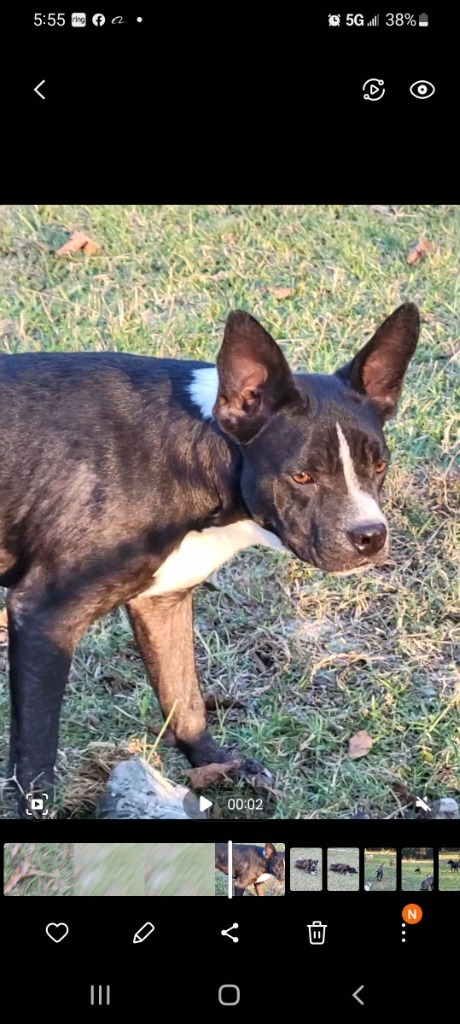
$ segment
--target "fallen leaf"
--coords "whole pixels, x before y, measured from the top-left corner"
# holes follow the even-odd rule
[[[410,250],[407,256],[407,262],[409,265],[413,265],[425,256],[433,247],[432,243],[428,242],[421,238],[416,245]]]
[[[213,763],[196,768],[187,770],[183,773],[189,778],[192,789],[202,789],[212,784],[226,775],[234,773],[240,764],[236,760],[223,763]]]
[[[288,287],[279,287],[267,286],[266,291],[272,294],[276,299],[281,300],[291,297],[294,293],[295,289]]]
[[[68,240],[60,248],[56,250],[56,256],[60,257],[72,254],[80,251],[87,255],[92,255],[100,251],[100,245],[85,234],[80,232],[73,232]]]
[[[348,752],[350,757],[353,759],[359,758],[365,755],[373,747],[373,741],[369,734],[364,730],[360,730],[350,739]]]

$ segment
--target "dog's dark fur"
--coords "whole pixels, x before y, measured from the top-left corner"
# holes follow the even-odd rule
[[[161,572],[187,536],[207,544],[205,529],[239,524],[267,534],[307,563],[332,573],[383,563],[387,553],[387,529],[378,504],[388,456],[382,423],[395,412],[403,380],[417,343],[420,322],[416,308],[408,303],[395,312],[348,364],[333,375],[293,374],[277,344],[247,312],[230,314],[215,371],[208,364],[107,353],[38,353],[0,356],[0,585],[7,587],[11,704],[10,773],[23,788],[52,785],[61,703],[75,646],[92,622],[120,605],[126,605],[140,652],[165,717],[173,710],[168,733],[194,766],[228,759],[209,733],[194,661],[192,596],[195,579],[174,590],[159,592]],[[216,381],[209,411],[199,396],[205,370]]]
[[[278,881],[285,882],[285,852],[277,852],[274,845],[266,842],[265,847],[247,844],[233,844],[232,849],[233,865],[232,876],[235,881],[235,896],[243,896],[246,888],[253,884],[257,896],[265,896],[265,891],[264,881],[256,881],[266,874],[273,875]],[[215,843],[215,868],[228,876],[228,847],[226,843]]]
[[[317,868],[318,860],[310,859],[297,859],[294,866],[300,869],[305,870],[310,873],[317,873]]]
[[[331,871],[336,872],[342,874],[349,874],[358,873],[357,869],[347,864],[341,863],[331,864],[330,869]]]
[[[377,881],[382,881],[383,879],[383,865],[381,865],[377,870],[377,876],[376,874]]]
[[[422,868],[418,867],[415,869],[415,873],[421,873],[421,869]]]
[[[460,868],[460,860],[456,861],[452,859],[450,859],[446,862],[450,865],[451,870],[451,874],[453,872],[458,872]]]

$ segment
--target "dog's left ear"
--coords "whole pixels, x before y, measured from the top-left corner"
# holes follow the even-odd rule
[[[247,443],[256,435],[275,411],[290,401],[301,401],[293,377],[282,351],[267,331],[248,312],[236,311],[230,314],[226,323],[222,345],[217,357],[218,393],[212,413],[223,430],[241,444]]]
[[[398,308],[378,329],[374,335],[358,353],[351,362],[337,372],[356,391],[367,394],[374,404],[383,421],[395,415],[405,374],[418,342],[420,323],[418,308],[412,303],[406,303]]]
[[[270,859],[271,857],[276,856],[277,851],[274,845],[270,843],[265,843],[265,855],[266,859]]]

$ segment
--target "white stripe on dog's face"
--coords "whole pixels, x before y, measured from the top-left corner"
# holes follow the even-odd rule
[[[339,444],[339,453],[342,465],[349,498],[353,508],[353,521],[349,525],[381,524],[387,526],[386,520],[378,504],[373,497],[361,488],[356,473],[348,442],[340,426],[337,422],[336,427]]]
[[[192,377],[188,387],[189,394],[192,400],[199,408],[204,419],[212,419],[212,411],[217,398],[218,388],[218,376],[216,367],[205,367],[192,371]]]

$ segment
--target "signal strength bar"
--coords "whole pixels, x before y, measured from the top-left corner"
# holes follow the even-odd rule
[[[372,19],[367,22],[367,27],[378,27],[379,25],[379,14],[376,14]]]

